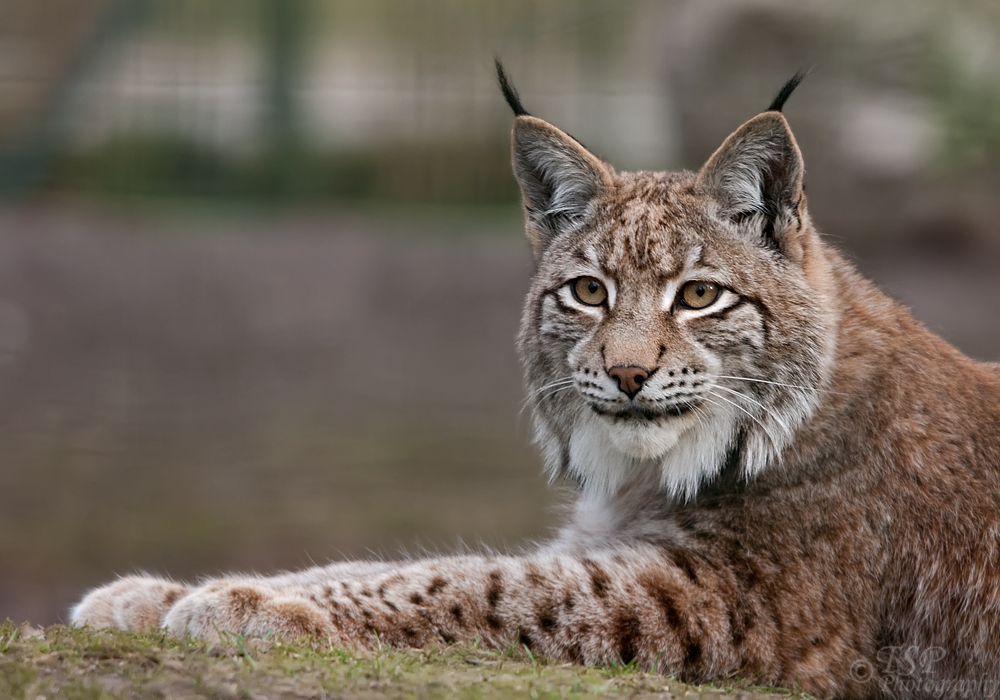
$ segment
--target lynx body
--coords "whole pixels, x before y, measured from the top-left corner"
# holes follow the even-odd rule
[[[345,563],[274,577],[237,576],[191,586],[148,577],[127,577],[91,592],[71,613],[75,623],[215,636],[221,629],[251,635],[328,635],[345,646],[382,642],[410,646],[475,640],[501,647],[517,636],[533,651],[582,663],[632,661],[695,681],[733,674],[826,696],[978,696],[997,691],[1000,667],[1000,375],[996,366],[972,361],[929,331],[866,280],[820,237],[809,218],[802,186],[803,159],[780,108],[789,87],[771,108],[734,131],[698,173],[618,173],[556,127],[527,114],[501,74],[501,84],[514,111],[513,158],[537,270],[526,300],[518,341],[541,447],[549,470],[578,484],[577,508],[556,540],[520,556],[468,555],[393,563]]]

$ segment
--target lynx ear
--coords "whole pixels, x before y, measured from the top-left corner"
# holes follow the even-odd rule
[[[524,114],[515,118],[512,136],[512,156],[514,173],[522,191],[522,202],[526,217],[526,231],[537,258],[559,233],[576,224],[585,216],[589,203],[602,192],[613,186],[613,171],[572,137],[543,120]]]
[[[725,216],[748,226],[762,237],[763,241],[793,258],[798,258],[801,250],[795,239],[802,226],[805,203],[802,185],[804,170],[801,154],[785,118],[777,111],[767,111],[751,119],[730,135],[702,168],[697,177],[699,187],[720,205]]]

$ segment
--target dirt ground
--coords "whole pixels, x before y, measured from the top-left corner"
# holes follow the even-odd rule
[[[500,548],[546,535],[558,519],[559,492],[547,486],[531,438],[513,340],[532,265],[516,209],[348,211],[105,209],[81,203],[0,208],[0,616],[45,625],[65,621],[67,608],[85,588],[139,568],[186,579],[230,570],[295,568],[338,558],[483,544]],[[926,251],[857,261],[935,330],[979,359],[1000,358],[1000,266],[993,260],[930,255]]]

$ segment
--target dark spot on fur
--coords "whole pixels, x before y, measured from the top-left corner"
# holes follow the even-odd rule
[[[674,563],[682,570],[690,581],[698,584],[698,580],[694,562],[690,556],[685,552],[680,550],[676,550],[671,552]]]
[[[243,615],[258,610],[263,600],[262,594],[250,588],[235,588],[230,591],[229,596],[234,608],[237,610],[237,615]]]
[[[452,644],[456,641],[455,637],[446,631],[442,629],[438,629],[438,634],[443,641],[448,644]]]
[[[599,598],[605,598],[607,595],[607,588],[610,580],[606,572],[597,564],[589,559],[583,559],[581,563],[587,570],[590,576],[593,593]]]
[[[369,619],[371,619],[372,615],[370,611],[366,609],[362,609],[361,611],[364,618]]]
[[[502,580],[502,573],[498,570],[494,570],[488,574],[489,584],[487,591],[487,601],[490,609],[495,611],[500,601],[503,593]]]
[[[366,588],[361,590],[361,595],[365,597],[372,597],[372,592],[368,589]]]
[[[545,578],[539,571],[537,567],[532,564],[529,564],[526,571],[525,578],[528,584],[533,587],[541,587],[545,582]]]
[[[685,665],[690,666],[694,665],[700,660],[702,653],[702,649],[699,643],[692,641],[688,643],[685,654]]]
[[[491,629],[496,630],[500,629],[502,625],[501,621],[498,616],[493,613],[488,613],[485,618],[487,624]]]
[[[538,616],[538,625],[544,632],[551,633],[557,628],[557,623],[554,617],[549,612],[544,612]]]
[[[517,633],[517,638],[523,645],[529,649],[533,648],[534,642],[531,636],[526,632],[522,629],[519,629]]]
[[[639,619],[632,614],[615,618],[613,633],[617,644],[619,657],[623,665],[627,665],[635,659],[638,649],[638,643],[641,635]]]
[[[656,577],[650,576],[639,582],[664,613],[665,620],[670,627],[676,630],[682,630],[682,619],[674,600],[675,591],[671,590],[661,576]]]
[[[394,612],[398,612],[398,607],[393,603],[386,598],[387,584],[383,583],[378,590],[379,596],[384,605]]]
[[[415,630],[409,627],[402,627],[402,631],[406,637],[411,638],[411,639],[417,636]]]
[[[729,634],[732,640],[733,647],[739,649],[746,641],[748,631],[753,625],[753,615],[744,611],[743,615],[738,615],[730,609],[725,612],[729,620]]]
[[[282,617],[303,635],[322,636],[325,632],[324,627],[316,621],[313,616],[303,611],[296,610],[294,611],[281,611]]]
[[[737,649],[742,646],[746,638],[746,631],[744,626],[740,622],[732,609],[727,609],[727,615],[731,638],[732,646]]]
[[[575,605],[575,600],[571,595],[567,594],[564,599],[563,603],[566,608],[571,610]]]
[[[582,650],[579,644],[573,643],[567,650],[567,654],[570,660],[576,663],[584,663],[584,659],[582,654]]]
[[[409,599],[414,605],[421,605],[424,601],[423,597],[418,593],[412,593]]]
[[[544,583],[544,578],[536,573],[527,573],[526,576],[526,580],[529,585],[533,587],[541,587]]]
[[[762,237],[767,245],[771,247],[777,247],[777,243],[775,236],[774,222],[772,219],[768,219],[765,224],[762,234]]]
[[[463,617],[463,610],[461,606],[456,604],[450,610],[451,615],[458,621],[462,623]]]
[[[426,590],[426,594],[430,597],[435,595],[448,585],[448,581],[439,576],[435,576]]]
[[[164,597],[163,604],[167,607],[171,607],[182,595],[182,591],[172,590],[167,593]]]

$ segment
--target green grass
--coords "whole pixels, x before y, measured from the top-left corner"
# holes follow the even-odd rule
[[[319,639],[288,643],[229,635],[225,644],[174,638],[163,633],[147,634],[55,626],[42,630],[7,622],[0,624],[0,698],[64,697],[73,699],[138,698],[507,698],[639,698],[668,697],[725,698],[808,697],[777,690],[757,688],[733,680],[729,685],[687,686],[672,679],[647,673],[633,666],[587,667],[546,660],[513,643],[503,652],[484,651],[476,645],[412,650],[381,648],[372,651],[340,650]]]

